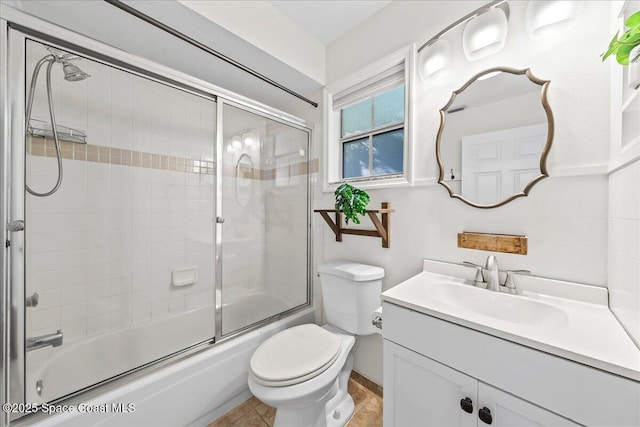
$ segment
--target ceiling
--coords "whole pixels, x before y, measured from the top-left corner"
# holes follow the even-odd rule
[[[392,0],[267,0],[276,8],[324,44],[327,45],[390,3]]]

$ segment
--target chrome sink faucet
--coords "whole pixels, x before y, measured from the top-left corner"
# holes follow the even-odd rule
[[[500,287],[498,265],[497,260],[494,255],[490,255],[487,259],[486,264],[487,278],[486,276],[487,290],[493,291],[500,292]]]
[[[511,294],[518,294],[513,276],[516,274],[530,274],[530,270],[506,270],[506,279],[504,285],[501,285],[499,279],[499,272],[497,259],[494,255],[490,255],[487,259],[485,267],[466,261],[462,264],[468,266],[475,268],[476,272],[473,284],[477,287],[497,292],[503,292]]]

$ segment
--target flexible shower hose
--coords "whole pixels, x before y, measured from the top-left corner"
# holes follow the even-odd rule
[[[55,185],[49,192],[39,193],[33,190],[25,183],[26,190],[31,194],[38,197],[45,197],[54,194],[59,188],[62,182],[63,174],[63,169],[60,146],[53,104],[51,88],[51,69],[56,60],[52,55],[48,55],[40,60],[37,64],[34,70],[31,81],[29,98],[27,106],[26,123],[28,129],[30,120],[36,83],[41,66],[46,62],[50,62],[47,67],[46,84],[48,104],[52,130],[55,144],[58,168],[58,177]]]

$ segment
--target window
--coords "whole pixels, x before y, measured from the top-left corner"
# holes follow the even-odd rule
[[[404,83],[378,94],[374,94],[364,100],[340,110],[342,157],[342,179],[348,179],[401,174],[405,171],[403,166],[405,105],[405,92]]]
[[[408,97],[410,63],[413,57],[413,49],[407,48],[369,66],[327,88],[327,142],[325,146],[325,191],[330,191],[343,181],[358,181],[358,185],[367,188],[409,183],[410,158]]]

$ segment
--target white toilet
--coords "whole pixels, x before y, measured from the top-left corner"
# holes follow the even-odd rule
[[[313,324],[305,324],[287,329],[269,338],[256,349],[250,361],[249,378],[249,388],[256,398],[277,409],[274,427],[307,427],[344,426],[354,412],[354,402],[347,390],[349,376],[353,365],[353,357],[350,353],[355,341],[355,335],[369,335],[377,332],[371,322],[371,315],[380,306],[381,281],[385,271],[379,267],[342,261],[338,261],[318,266],[323,299],[323,310],[326,323],[323,327]]]

